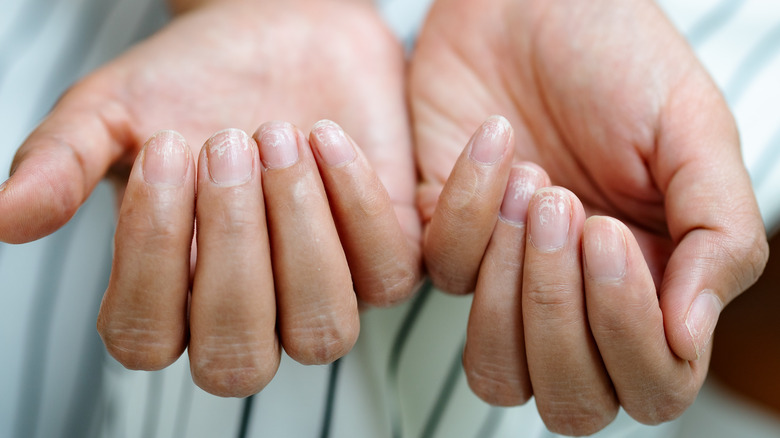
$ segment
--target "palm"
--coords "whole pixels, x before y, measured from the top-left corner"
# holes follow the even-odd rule
[[[404,230],[413,233],[416,227],[413,211],[414,170],[403,96],[402,51],[370,8],[337,2],[303,2],[225,2],[183,15],[162,31],[89,78],[71,91],[67,99],[78,100],[87,95],[103,97],[127,115],[129,139],[123,142],[122,162],[131,165],[145,139],[161,128],[173,128],[181,132],[197,152],[211,134],[226,127],[236,127],[250,132],[266,120],[288,120],[307,130],[318,119],[330,118],[344,126],[362,147],[399,209],[407,213],[402,218]]]
[[[631,10],[631,15],[590,2],[501,2],[488,10],[475,0],[441,1],[435,6],[419,42],[411,77],[412,103],[419,162],[425,184],[420,203],[433,202],[469,136],[487,115],[495,113],[507,116],[517,132],[516,159],[535,161],[547,170],[554,184],[570,188],[581,198],[587,210],[617,217],[633,227],[657,281],[667,260],[672,243],[663,199],[671,169],[680,164],[658,154],[679,134],[675,130],[683,127],[664,124],[673,112],[676,118],[692,113],[702,101],[679,105],[691,96],[704,95],[720,105],[719,96],[680,38],[656,38],[673,33],[657,31],[670,25],[650,2]],[[433,211],[433,205],[422,205],[422,211]]]

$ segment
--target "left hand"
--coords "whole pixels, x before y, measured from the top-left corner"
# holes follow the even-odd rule
[[[422,181],[417,200],[425,222],[424,255],[429,272],[438,287],[457,294],[475,291],[464,362],[472,389],[490,403],[511,405],[524,402],[533,393],[542,418],[551,430],[571,434],[590,434],[608,425],[620,406],[641,423],[657,423],[675,418],[693,401],[707,373],[709,340],[721,309],[757,279],[767,259],[766,239],[747,173],[742,165],[735,122],[717,89],[683,39],[653,2],[496,0],[488,6],[476,0],[439,0],[433,7],[419,39],[411,69],[410,99]],[[497,219],[513,161],[533,161],[547,171],[553,183],[571,189],[550,188],[530,193],[548,183],[544,172],[527,164],[514,171],[510,184],[528,185],[514,200],[514,222]],[[486,122],[458,158],[471,133],[489,114],[505,114],[515,131],[497,118]],[[585,223],[586,212],[620,219],[594,218]]]

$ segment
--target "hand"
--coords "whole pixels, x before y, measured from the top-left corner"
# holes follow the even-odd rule
[[[590,434],[610,423],[619,405],[640,422],[656,423],[676,417],[692,402],[705,377],[709,356],[706,350],[721,308],[755,281],[767,260],[766,240],[747,174],[741,162],[735,124],[721,96],[682,38],[652,2],[503,1],[439,0],[433,7],[419,39],[410,74],[410,100],[422,180],[417,199],[425,222],[424,259],[436,285],[455,294],[476,290],[464,360],[469,383],[478,395],[495,404],[519,404],[534,394],[541,416],[551,430],[571,434]],[[546,170],[552,183],[569,188],[573,193],[557,188],[523,192],[519,198],[528,204],[528,222],[519,221],[524,206],[515,204],[515,224],[497,220],[512,161],[532,161]],[[524,164],[514,176],[535,190],[547,184],[546,176]],[[533,247],[534,232],[557,222],[555,246]],[[469,136],[488,114],[505,114],[515,131],[495,119],[482,126],[460,157]],[[490,279],[502,266],[511,268],[504,278]],[[586,212],[620,219],[594,218],[583,224]],[[490,146],[474,151],[480,138]],[[522,282],[522,298],[513,297]]]
[[[352,274],[358,298],[370,304],[387,305],[404,298],[411,291],[418,267],[419,220],[413,203],[415,176],[405,109],[402,50],[369,5],[355,2],[317,1],[264,2],[229,0],[205,3],[180,15],[165,29],[74,86],[20,148],[13,165],[12,175],[0,195],[0,240],[22,243],[51,233],[67,221],[107,172],[125,185],[131,164],[165,150],[172,158],[162,173],[163,185],[147,181],[136,165],[120,217],[114,271],[100,317],[100,330],[110,352],[128,368],[160,369],[179,357],[189,339],[194,381],[212,393],[243,396],[259,390],[274,373],[279,357],[272,330],[277,313],[282,344],[294,358],[307,363],[331,361],[348,350],[357,334],[357,310],[348,280]],[[364,149],[350,165],[317,171],[307,142],[295,128],[283,128],[297,142],[300,161],[282,171],[265,170],[261,183],[260,156],[236,165],[233,172],[253,170],[247,181],[209,185],[204,165],[215,160],[201,159],[197,208],[201,247],[194,274],[191,319],[187,319],[190,247],[193,224],[195,159],[208,136],[227,126],[253,130],[261,120],[289,120],[305,128],[324,116],[337,120]],[[326,240],[326,244],[311,251],[311,241],[299,253],[309,267],[321,261],[331,272],[297,268],[291,254],[282,250],[306,238]],[[373,241],[374,251],[356,251],[359,242],[394,210],[391,224]],[[278,207],[293,187],[280,182],[300,181],[301,194],[316,197],[304,206],[296,196],[283,210]],[[234,132],[210,138],[208,145],[222,144],[228,138],[257,147],[247,137]],[[351,183],[374,182],[361,194],[335,186],[349,176]],[[165,126],[177,128],[193,149],[181,151],[184,140],[174,134],[151,135]],[[351,217],[339,210],[351,201],[365,208]],[[349,221],[372,213],[364,228],[355,231]],[[220,285],[228,285],[232,300],[216,300]],[[395,243],[387,254],[377,250],[389,235]],[[263,204],[268,211],[268,232],[264,227]],[[138,155],[145,140],[151,137],[145,153]],[[278,192],[268,193],[273,184],[284,186]],[[302,293],[285,282],[290,276]],[[270,260],[276,282],[271,285]]]

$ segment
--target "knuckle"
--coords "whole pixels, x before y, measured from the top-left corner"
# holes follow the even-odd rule
[[[418,279],[418,271],[411,266],[397,266],[388,270],[380,268],[378,271],[384,273],[376,277],[374,281],[370,281],[365,284],[358,284],[356,278],[356,288],[360,296],[361,300],[367,304],[378,307],[389,307],[397,304],[403,301],[409,297],[413,291]]]
[[[556,312],[567,309],[579,303],[574,299],[574,293],[570,284],[558,282],[550,282],[548,283],[536,283],[529,287],[523,287],[523,293],[529,304],[543,311],[551,311]]]
[[[662,391],[650,397],[642,397],[638,399],[633,403],[624,403],[624,408],[629,415],[636,420],[641,423],[649,425],[655,425],[671,421],[679,417],[693,402],[697,391],[689,386],[684,386]]]
[[[283,346],[289,356],[300,363],[305,365],[328,364],[344,356],[350,351],[357,339],[359,331],[359,322],[356,311],[354,317],[344,318],[315,316],[307,319],[306,324],[283,331]]]
[[[553,405],[552,409],[546,412],[540,409],[540,413],[545,424],[551,432],[563,435],[574,436],[583,436],[593,434],[603,429],[613,421],[617,414],[618,409],[616,404],[610,404],[594,402],[591,400],[584,400],[580,403],[574,404],[570,402],[560,403]]]
[[[492,367],[485,363],[473,364],[464,356],[464,367],[468,384],[474,394],[487,403],[496,406],[506,407],[523,405],[531,398],[530,386],[525,384],[519,376],[518,370]]]
[[[181,354],[184,348],[183,335],[177,338],[161,336],[159,331],[153,329],[145,328],[151,326],[150,321],[138,318],[128,322],[120,323],[109,321],[103,317],[99,317],[97,327],[98,332],[109,354],[125,367],[132,370],[143,370],[150,371],[162,369],[172,364]]]
[[[232,336],[227,338],[214,336],[203,345],[190,350],[190,365],[193,381],[202,389],[211,394],[223,397],[245,397],[260,392],[273,378],[278,368],[280,359],[278,344],[267,345],[239,340]]]

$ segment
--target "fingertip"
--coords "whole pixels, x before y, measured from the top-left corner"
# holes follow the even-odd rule
[[[29,155],[17,163],[12,176],[3,183],[3,189],[0,193],[0,241],[13,244],[27,243],[49,235],[67,223],[75,214],[87,195],[87,189],[83,186],[84,181],[78,177],[80,170],[71,161],[59,159],[51,154]]]
[[[711,290],[704,290],[696,297],[688,310],[685,322],[686,327],[692,343],[696,360],[700,359],[706,352],[710,344],[719,316],[723,309],[724,305],[721,299]]]
[[[149,184],[160,186],[179,186],[185,181],[192,162],[191,154],[184,137],[176,131],[168,130],[163,130],[155,133],[145,143],[139,158],[142,160],[142,171],[144,180]]]
[[[582,243],[585,272],[598,283],[613,282],[621,282],[626,275],[627,269],[627,255],[626,240],[622,224],[615,219],[603,216],[592,216],[585,221]]]
[[[549,178],[545,171],[538,165],[528,162],[525,162],[515,165],[511,168],[507,185],[499,212],[499,217],[508,223],[520,226],[526,224],[529,203],[532,196],[539,189],[549,185]]]
[[[466,149],[471,160],[479,164],[488,165],[493,165],[504,159],[509,151],[510,153],[514,140],[514,132],[512,127],[508,120],[502,116],[498,115],[494,115],[487,118],[472,137]]]
[[[357,156],[354,143],[339,125],[332,121],[325,119],[319,121],[313,125],[309,139],[310,143],[313,147],[318,162],[323,163],[330,167],[336,167],[345,165],[355,160]]]

